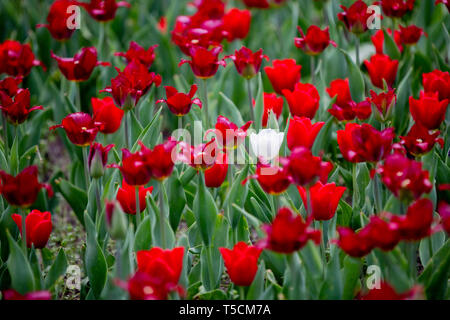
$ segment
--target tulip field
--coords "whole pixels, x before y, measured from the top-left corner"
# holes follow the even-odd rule
[[[444,0],[80,0],[1,0],[0,13],[0,300],[450,300],[450,116],[450,1]]]

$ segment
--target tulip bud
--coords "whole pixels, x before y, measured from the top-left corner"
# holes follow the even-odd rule
[[[125,239],[127,232],[127,220],[125,214],[121,208],[120,204],[116,201],[107,201],[105,207],[105,215],[107,227],[112,239],[121,240]]]
[[[373,108],[372,108],[376,119],[381,122],[384,122],[388,120],[392,117],[392,111],[394,106],[396,102],[396,95],[392,89],[387,92],[383,92],[377,95],[372,89],[370,93],[371,97],[367,99],[372,103]]]
[[[108,153],[114,145],[109,145],[104,147],[99,143],[96,142],[91,145],[88,161],[89,168],[91,176],[96,180],[104,175],[104,171],[107,161]]]

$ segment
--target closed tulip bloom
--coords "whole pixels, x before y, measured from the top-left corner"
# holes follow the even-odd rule
[[[99,124],[95,123],[91,116],[89,114],[80,112],[70,114],[63,119],[61,124],[50,127],[50,130],[53,130],[57,128],[62,128],[64,129],[69,140],[74,144],[80,146],[88,146],[94,141],[97,134],[99,130]]]
[[[278,195],[286,191],[289,186],[290,186],[291,182],[290,176],[289,176],[284,168],[272,166],[267,164],[259,163],[257,165],[255,175],[251,177],[256,179],[263,190],[267,193],[273,195]]]
[[[122,183],[122,187],[119,188],[116,197],[116,199],[120,204],[124,212],[132,215],[136,215],[136,190],[135,186],[128,185],[124,179]],[[139,203],[140,213],[146,210],[146,197],[148,193],[152,193],[153,189],[153,186],[146,188],[143,186],[139,186]]]
[[[412,126],[410,130],[406,136],[400,136],[401,143],[409,154],[414,156],[418,156],[423,155],[431,151],[436,142],[443,148],[444,144],[444,140],[441,138],[439,138],[440,131],[437,130],[430,133],[430,131],[419,123],[417,123]]]
[[[230,58],[234,62],[236,69],[240,75],[247,79],[253,78],[260,70],[261,65],[263,59],[269,60],[267,56],[263,54],[262,48],[255,52],[253,52],[249,49],[243,46],[241,49],[235,51],[234,55],[227,56],[226,58]]]
[[[153,150],[146,149],[140,141],[141,150],[143,150],[144,160],[147,166],[149,167],[152,174],[152,177],[160,181],[165,179],[171,175],[174,167],[174,162],[176,159],[176,154],[172,154],[174,149],[179,142],[170,138],[167,141],[154,147]]]
[[[42,188],[46,189],[49,197],[53,197],[53,191],[49,185],[38,182],[38,170],[36,166],[30,166],[26,168],[15,177],[1,170],[0,171],[0,192],[9,204],[13,206],[25,208],[31,206],[36,200],[39,192]]]
[[[193,46],[189,48],[189,55],[191,58],[191,60],[182,59],[179,65],[180,66],[187,63],[191,66],[192,71],[196,77],[201,79],[205,79],[213,77],[216,73],[218,69],[219,65],[226,66],[225,60],[219,60],[218,56],[222,50],[222,47],[218,46],[215,47],[210,50],[197,46]]]
[[[450,234],[450,204],[442,200],[443,201],[440,201],[438,206],[438,210],[437,210],[441,218],[441,224],[443,228],[447,234]]]
[[[349,86],[349,82],[348,78],[344,79],[336,79],[330,82],[330,85],[326,90],[330,97],[331,98],[332,98],[336,97],[335,104],[342,107],[350,103],[352,100],[351,94]]]
[[[306,117],[313,119],[319,107],[320,97],[316,88],[314,85],[307,83],[296,83],[293,92],[287,89],[283,89],[282,92],[286,99],[288,103],[290,112],[293,116]]]
[[[394,83],[397,74],[398,64],[398,60],[392,60],[388,55],[382,54],[375,54],[369,60],[365,60],[364,63],[368,71],[371,81],[374,86],[384,90],[383,78],[390,89]]]
[[[422,297],[422,287],[415,287],[407,291],[402,293],[398,293],[388,282],[382,281],[379,288],[374,288],[370,290],[366,293],[358,296],[358,300],[413,300]]]
[[[307,29],[306,36],[301,28],[302,27],[296,27],[301,35],[301,37],[294,39],[294,43],[296,47],[303,50],[306,54],[311,55],[317,55],[324,51],[329,44],[331,44],[336,47],[336,43],[330,40],[329,32],[328,27],[322,30],[316,25],[312,25]]]
[[[90,3],[79,2],[78,4],[82,6],[89,14],[93,18],[98,21],[103,22],[109,21],[114,19],[118,7],[132,7],[128,2],[122,1],[116,2],[116,0],[90,0]]]
[[[226,153],[220,152],[217,157],[215,164],[207,169],[206,169],[204,173],[205,177],[205,186],[212,188],[217,188],[221,186],[225,180],[227,175],[228,170],[228,166]]]
[[[2,293],[4,300],[51,300],[52,298],[51,293],[48,291],[37,291],[29,292],[23,295],[16,291],[12,289],[7,289],[9,290],[4,290]]]
[[[370,253],[374,246],[370,237],[369,236],[369,228],[364,228],[357,232],[353,231],[351,228],[343,227],[337,227],[339,238],[337,241],[338,246],[347,254],[352,257],[361,258]]]
[[[382,131],[377,130],[369,124],[364,124],[360,125],[355,123],[349,123],[345,126],[345,130],[337,130],[337,140],[341,153],[346,160],[354,163],[359,162],[377,162],[385,158],[389,153],[392,147],[392,141],[395,135],[393,128],[388,128]]]
[[[368,237],[375,247],[382,249],[380,250],[388,251],[392,250],[398,244],[400,240],[400,236],[395,226],[377,216],[371,216],[370,221],[366,228],[368,231]]]
[[[78,5],[78,1],[64,0],[55,0],[51,6],[47,18],[47,24],[39,24],[36,26],[37,28],[44,27],[48,29],[52,37],[57,40],[62,41],[69,39],[72,35],[75,32],[76,28],[69,28],[68,23],[69,21],[75,24],[75,20],[73,16],[76,11],[70,9]]]
[[[122,149],[122,165],[113,164],[108,167],[118,168],[121,172],[123,177],[127,184],[134,186],[142,186],[147,184],[150,180],[152,176],[152,173],[150,168],[147,164],[144,157],[143,151],[141,146],[141,151],[139,151],[132,153],[127,149]]]
[[[254,246],[250,246],[241,241],[234,245],[233,249],[219,248],[221,254],[224,260],[225,266],[232,282],[238,286],[250,286],[253,281],[258,269],[258,259],[263,249]]]
[[[224,30],[228,33],[227,40],[231,42],[236,39],[242,39],[246,38],[250,28],[251,20],[251,14],[249,10],[242,10],[235,8],[231,8],[223,17],[223,26]]]
[[[338,13],[338,19],[342,21],[350,32],[357,34],[363,33],[368,29],[367,22],[371,14],[367,11],[368,6],[365,2],[361,0],[357,0],[348,8],[342,5],[340,5],[343,11],[343,12]]]
[[[367,99],[374,105],[374,112],[375,116],[379,121],[383,122],[391,118],[393,108],[396,103],[397,98],[393,89],[386,92],[381,92],[380,94],[376,94],[372,89],[370,92],[371,97]]]
[[[430,130],[438,129],[445,118],[449,100],[445,99],[440,102],[438,92],[433,92],[435,93],[421,91],[419,99],[415,99],[411,96],[409,99],[410,112],[414,120]]]
[[[277,119],[281,116],[283,110],[283,106],[284,102],[282,97],[276,97],[278,96],[274,93],[265,93],[265,91],[263,95],[264,107],[262,119],[262,127],[266,127],[268,122],[269,116],[269,112],[273,112],[275,115]]]
[[[391,17],[396,18],[401,17],[407,13],[408,11],[412,11],[414,7],[415,0],[383,0],[379,2],[381,2],[381,6],[385,15]]]
[[[5,73],[11,76],[18,77],[24,77],[28,75],[33,67],[38,65],[43,66],[43,65],[40,61],[36,59],[33,53],[29,44],[21,44],[20,42],[12,40],[7,40],[0,44],[0,74]]]
[[[411,26],[404,27],[400,25],[399,28],[398,32],[401,43],[405,45],[412,45],[417,43],[422,35],[426,35],[426,33],[420,28],[414,25],[409,25]]]
[[[0,99],[7,98],[11,98],[15,96],[19,89],[19,85],[22,81],[22,77],[6,77],[5,79],[1,80],[0,81]]]
[[[31,112],[37,110],[41,110],[44,108],[41,106],[30,106],[30,94],[29,89],[18,89],[13,97],[8,96],[5,91],[0,90],[0,108],[4,117],[12,124],[17,125],[25,122]]]
[[[111,134],[117,131],[120,127],[122,119],[124,115],[124,111],[116,106],[113,99],[110,97],[106,97],[102,99],[97,98],[93,97],[91,101],[93,112],[93,118],[94,122],[99,123],[99,132],[106,134]]]
[[[192,98],[195,96],[197,89],[197,85],[193,84],[190,89],[189,93],[186,94],[178,91],[175,87],[168,86],[165,87],[166,95],[166,99],[160,99],[155,103],[166,103],[170,111],[174,114],[178,116],[182,116],[187,114],[191,110],[192,104],[197,104],[201,109],[202,103],[199,98]]]
[[[32,210],[26,217],[25,221],[26,227],[26,239],[27,247],[30,248],[33,246],[37,249],[41,249],[45,247],[49,239],[52,229],[52,225],[51,216],[50,212],[41,212],[38,210]],[[18,227],[22,235],[22,216],[18,214],[12,214],[12,218]]]
[[[284,207],[279,210],[276,216],[270,225],[264,225],[263,230],[267,233],[267,238],[260,244],[263,248],[271,250],[279,253],[290,254],[301,249],[310,240],[314,241],[316,245],[319,244],[321,240],[321,234],[320,230],[315,230],[309,227],[311,221],[305,222],[301,216],[292,212],[289,208]]]
[[[126,238],[127,234],[128,219],[126,218],[124,210],[122,209],[122,205],[117,201],[111,201],[105,200],[105,219],[108,232],[111,238],[115,240],[123,240]],[[131,187],[134,190],[135,189]],[[136,209],[133,210],[136,211]]]
[[[312,124],[310,119],[306,117],[299,117],[295,116],[289,120],[289,126],[287,134],[287,144],[289,149],[292,150],[297,147],[302,146],[306,148],[311,149],[317,136],[324,124],[324,122],[317,122]]]
[[[129,45],[129,49],[125,52],[118,52],[113,55],[120,56],[125,58],[128,64],[129,63],[134,60],[136,60],[140,63],[148,68],[150,68],[153,63],[155,59],[156,53],[155,55],[155,50],[159,45],[155,45],[151,46],[147,49],[144,48],[137,43],[132,40]]]
[[[223,147],[229,149],[233,149],[242,143],[247,135],[247,131],[250,126],[253,122],[249,121],[243,125],[244,126],[239,127],[227,118],[221,115],[219,115],[216,122],[214,131],[216,134],[219,147]]]
[[[450,76],[449,72],[444,72],[436,69],[429,73],[422,73],[422,81],[425,92],[438,92],[438,96],[439,100],[446,100],[444,99],[450,100]]]
[[[311,205],[312,209],[308,209],[307,198],[307,192],[306,188],[299,186],[297,187],[307,212],[310,212],[315,220],[330,220],[335,214],[337,207],[342,196],[346,189],[345,187],[338,186],[334,183],[323,184],[318,180],[314,185],[309,188]]]
[[[274,159],[279,155],[279,151],[281,147],[284,137],[284,133],[273,129],[262,129],[257,134],[253,132],[249,135],[251,150],[251,154],[261,161],[266,163]]]
[[[104,175],[104,170],[107,164],[108,156],[109,151],[115,146],[112,144],[105,146],[95,141],[91,146],[88,158],[88,164],[91,176],[95,178],[99,178]]]
[[[283,89],[294,91],[296,83],[300,81],[301,74],[300,73],[301,69],[301,65],[297,65],[295,59],[286,59],[284,60],[273,60],[272,67],[268,66],[264,68],[265,71],[270,81],[275,92],[279,94],[283,94]]]
[[[51,52],[51,57],[57,61],[59,68],[61,72],[68,80],[80,82],[81,81],[85,81],[89,79],[95,67],[100,65],[103,66],[110,66],[110,63],[106,62],[101,62],[97,60],[97,51],[95,47],[87,47],[82,49],[72,58],[62,58],[57,56]]]

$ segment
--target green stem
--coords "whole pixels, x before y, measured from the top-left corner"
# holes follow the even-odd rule
[[[203,102],[205,123],[206,129],[209,129],[210,127],[208,104],[208,94],[207,83],[207,79],[202,79],[203,96],[204,100]]]
[[[359,195],[357,194],[357,190],[358,186],[357,185],[357,163],[353,163],[352,166],[352,180],[353,188],[352,203],[352,207],[355,208],[358,204],[359,206]]]
[[[139,225],[141,221],[140,203],[139,194],[139,186],[135,186],[135,192],[136,210],[136,232],[137,230]]]
[[[23,209],[18,208],[19,211],[22,216],[22,246],[25,254],[28,258],[27,251],[27,241],[26,222],[26,211]]]
[[[327,265],[326,254],[325,235],[324,225],[323,221],[320,221],[320,228],[322,236],[321,242],[320,243],[320,247],[323,264],[324,265],[323,272],[325,273],[326,268],[324,267]]]
[[[290,284],[288,290],[288,297],[293,300],[294,293],[297,288],[297,277],[295,257],[296,252],[295,252],[288,255],[287,254],[288,265],[290,270],[291,278]]]
[[[356,64],[359,69],[360,66],[360,62],[359,47],[360,43],[359,36],[357,35],[355,35],[355,44],[356,60]]]
[[[162,180],[160,183],[159,197],[160,217],[159,216],[161,242],[161,246],[164,250],[166,247],[165,226],[165,221],[166,215],[165,217],[164,198],[164,184]]]
[[[9,151],[8,131],[7,128],[7,121],[5,117],[2,117],[3,127],[4,140],[5,152],[5,156],[8,157]]]
[[[212,247],[207,247],[207,255],[208,271],[211,288],[212,289],[216,288],[215,287],[215,281],[213,271],[212,254]]]
[[[85,177],[86,189],[89,189],[90,183],[90,178],[88,160],[88,147],[82,147],[83,160],[84,164],[84,171]]]
[[[253,103],[252,92],[250,79],[247,79],[247,84],[248,98],[249,102],[250,114],[251,119],[254,123],[255,120],[255,117]]]
[[[310,57],[311,79],[311,83],[314,84],[315,82],[315,58],[312,54]]]
[[[130,148],[130,141],[129,124],[129,113],[130,112],[126,111],[124,119],[125,140],[125,144],[127,149],[129,150]]]
[[[239,290],[240,300],[246,300],[245,295],[245,287],[243,286],[239,286]]]
[[[122,278],[121,255],[121,240],[116,240],[116,251],[115,255],[116,267],[116,277],[121,279]]]
[[[76,100],[76,105],[78,109],[78,111],[82,112],[81,99],[81,92],[80,83],[78,82],[76,82]]]
[[[95,180],[96,182],[95,190],[96,194],[96,201],[98,216],[99,218],[101,215],[102,210],[101,203],[101,197],[100,190],[101,186],[100,179],[97,179]]]
[[[376,173],[373,179],[374,186],[373,184],[374,191],[373,189],[374,195],[374,199],[376,211],[378,214],[382,212],[382,207],[381,190],[382,192],[381,188],[379,176]]]

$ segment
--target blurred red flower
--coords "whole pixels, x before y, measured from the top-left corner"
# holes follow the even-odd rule
[[[45,68],[41,62],[35,58],[33,53],[29,44],[21,44],[20,42],[12,40],[6,40],[2,43],[0,43],[0,74],[3,73],[16,77],[21,76],[23,77],[28,75],[33,67],[39,65]]]
[[[179,142],[170,137],[168,140],[161,144],[157,145],[151,150],[147,148],[140,142],[143,159],[148,167],[152,174],[152,178],[159,180],[163,180],[170,176],[173,170],[174,166],[174,160],[176,160],[176,154],[172,154],[174,149]]]
[[[191,58],[191,60],[182,59],[178,66],[188,63],[191,67],[192,71],[194,75],[201,79],[206,79],[214,76],[218,69],[219,65],[226,66],[225,60],[219,60],[218,57],[223,47],[217,46],[209,50],[199,46],[193,46],[189,48],[189,55]]]
[[[38,210],[32,210],[26,217],[25,221],[26,227],[26,237],[27,247],[30,248],[33,246],[37,249],[41,249],[45,247],[49,239],[52,229],[52,225],[51,216],[50,212],[42,212]],[[22,216],[18,214],[12,214],[11,216],[17,226],[22,234]]]
[[[221,186],[225,180],[227,176],[228,168],[227,158],[226,153],[220,152],[216,158],[214,165],[208,168],[204,171],[205,179],[205,186],[212,188],[217,188]]]
[[[226,33],[227,31],[227,40],[231,42],[236,39],[242,39],[246,38],[250,28],[251,20],[251,14],[249,10],[242,10],[235,8],[231,8],[223,17],[223,28]]]
[[[307,83],[296,83],[293,91],[287,89],[283,89],[282,92],[286,99],[288,103],[289,109],[293,116],[306,117],[313,119],[319,107],[320,96],[315,86],[311,84]]]
[[[122,187],[119,188],[116,197],[116,199],[120,204],[124,212],[128,214],[135,215],[136,213],[136,187],[127,184],[124,179],[122,182]],[[146,195],[153,192],[153,186],[146,188],[143,186],[139,186],[139,208],[142,213],[146,208]]]
[[[35,291],[27,293],[23,295],[12,289],[7,289],[9,290],[5,290],[2,292],[4,300],[50,300],[52,299],[51,294],[49,291]]]
[[[441,138],[439,138],[440,131],[437,130],[432,133],[426,128],[419,123],[417,123],[412,126],[410,130],[406,136],[400,136],[401,143],[409,154],[415,156],[419,156],[427,153],[432,150],[433,146],[437,143],[439,143],[442,149],[444,145],[444,140]]]
[[[358,34],[365,32],[368,28],[368,20],[371,15],[367,10],[368,6],[365,2],[361,0],[357,0],[348,8],[342,5],[340,5],[343,11],[337,14],[339,20],[343,22],[349,31]]]
[[[336,43],[330,39],[328,27],[322,30],[316,25],[311,25],[307,30],[306,36],[299,25],[297,28],[302,37],[294,38],[294,43],[296,47],[303,50],[306,54],[313,55],[317,55],[324,51],[329,44],[331,44],[336,47]]]
[[[415,0],[381,0],[381,6],[385,15],[391,17],[396,18],[401,17],[407,13],[408,11],[412,11],[414,7],[414,4]]]
[[[275,115],[277,119],[281,116],[283,109],[283,107],[284,101],[282,97],[276,97],[278,96],[274,93],[267,93],[265,91],[263,95],[264,107],[262,119],[262,127],[266,127],[268,122],[269,116],[269,112],[273,112]]]
[[[122,1],[116,2],[116,0],[90,0],[89,3],[82,2],[78,2],[78,4],[85,8],[91,17],[98,21],[104,22],[109,21],[114,19],[118,7],[126,7],[130,8],[132,6],[128,2]]]
[[[295,59],[285,59],[283,60],[273,60],[272,67],[268,66],[264,68],[265,71],[272,85],[275,92],[281,95],[284,88],[285,89],[292,91],[294,91],[296,83],[300,81],[301,74],[300,73],[301,69],[301,65],[297,65]]]
[[[219,248],[221,254],[223,258],[228,273],[232,282],[238,286],[248,286],[252,283],[258,269],[258,259],[261,253],[262,249],[254,246],[250,246],[241,241],[234,245],[233,249],[224,248],[224,247]]]
[[[98,178],[104,175],[104,168],[106,167],[108,158],[108,152],[115,146],[112,144],[105,146],[97,142],[91,143],[88,159],[88,164],[90,171],[91,177]]]
[[[263,54],[263,50],[261,49],[255,52],[253,52],[249,49],[244,46],[240,49],[235,51],[234,55],[227,56],[224,58],[228,58],[232,59],[235,65],[236,69],[240,75],[247,79],[253,78],[260,70],[261,65],[263,59],[269,60],[267,56]]]
[[[41,106],[30,106],[30,94],[29,89],[18,89],[13,96],[8,96],[6,91],[2,91],[0,87],[0,108],[4,117],[12,124],[17,125],[23,123],[28,117],[31,112],[37,110],[41,110],[44,108]]]
[[[144,48],[134,41],[130,41],[129,48],[126,52],[117,52],[113,55],[124,57],[129,64],[133,59],[137,61],[148,68],[150,68],[153,63],[155,59],[156,53],[155,55],[155,50],[158,46],[157,44],[149,47],[148,49],[144,49]]]
[[[217,137],[217,142],[219,147],[223,147],[227,149],[233,149],[242,143],[247,135],[247,131],[253,121],[246,122],[243,126],[239,127],[234,123],[227,118],[221,115],[219,115],[216,122],[214,131]]]
[[[69,29],[68,24],[71,18],[75,23],[74,15],[76,11],[70,9],[79,5],[78,1],[66,0],[55,0],[51,6],[48,14],[47,19],[48,24],[39,24],[36,26],[37,28],[44,27],[48,29],[52,37],[57,40],[62,41],[69,39],[72,35],[76,29],[74,25],[74,29]]]
[[[440,101],[445,99],[450,100],[450,76],[449,72],[444,72],[436,69],[429,73],[423,73],[422,76],[423,87],[425,92],[438,92],[438,97]]]

